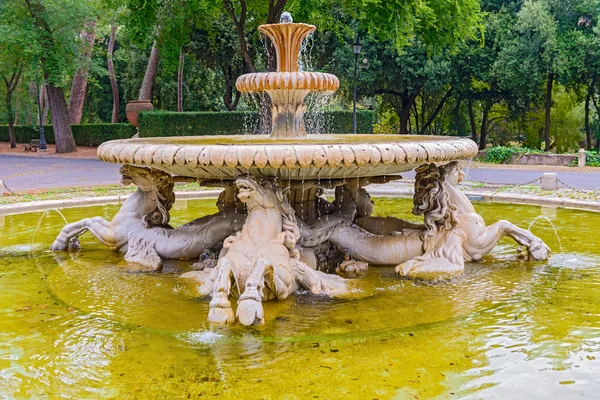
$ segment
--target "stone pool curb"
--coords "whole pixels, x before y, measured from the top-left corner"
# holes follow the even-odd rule
[[[501,203],[523,204],[558,207],[572,208],[595,211],[600,211],[600,201],[593,201],[559,198],[546,198],[539,196],[511,193],[500,193],[492,191],[468,191],[462,191],[472,200],[477,200]],[[119,204],[125,201],[129,195],[92,197],[58,200],[48,200],[14,204],[0,205],[0,215],[18,214],[28,212],[42,211],[55,208],[60,209],[64,208],[90,206],[108,204]],[[371,188],[368,193],[375,197],[412,197],[414,190],[407,188],[395,188],[383,189]],[[176,199],[195,199],[216,198],[222,190],[207,190],[203,191],[176,192]]]
[[[95,197],[87,197],[70,199],[54,200],[47,200],[10,204],[0,205],[0,215],[5,215],[48,210],[49,209],[57,209],[98,205],[111,204],[122,204],[130,194],[126,195],[107,196]],[[204,191],[175,192],[177,199],[195,199],[212,198],[216,197],[220,194],[221,190],[208,190]]]
[[[471,191],[467,190],[462,192],[472,200],[476,200],[501,203],[523,204],[534,205],[559,207],[572,208],[596,211],[600,211],[600,201],[590,201],[574,199],[558,198],[545,198],[540,196],[512,193],[501,193],[493,191]],[[413,193],[413,189],[369,189],[369,195],[382,197],[387,196],[391,196],[412,197]]]

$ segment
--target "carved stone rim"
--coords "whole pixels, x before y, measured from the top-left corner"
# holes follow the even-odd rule
[[[476,155],[478,150],[477,145],[471,139],[450,137],[424,141],[379,141],[375,143],[369,143],[366,137],[364,143],[341,143],[329,142],[317,143],[307,140],[307,143],[253,143],[249,137],[248,144],[182,144],[177,144],[177,139],[194,141],[194,137],[138,139],[116,140],[103,143],[97,150],[98,158],[106,162],[144,166],[182,166],[192,168],[221,167],[249,169],[254,168],[298,169],[307,168],[340,167],[388,166],[432,162],[445,162],[470,159]],[[218,136],[207,137],[212,140],[220,140]],[[355,135],[336,135],[350,138]],[[375,139],[374,135],[361,135]],[[171,144],[166,139],[175,139]]]
[[[293,89],[298,90],[321,91],[336,91],[339,87],[339,80],[335,75],[327,73],[317,72],[268,72],[264,73],[253,73],[242,75],[236,80],[236,87],[239,92],[260,92],[272,90]]]

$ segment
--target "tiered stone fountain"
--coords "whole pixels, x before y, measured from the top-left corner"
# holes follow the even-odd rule
[[[200,259],[195,265],[198,270],[185,275],[198,279],[200,293],[212,296],[209,320],[216,323],[233,322],[235,318],[229,299],[233,280],[239,293],[237,317],[245,325],[263,322],[262,301],[272,298],[285,298],[302,287],[316,294],[336,296],[347,292],[347,280],[331,272],[358,274],[370,264],[396,265],[399,275],[427,277],[462,273],[465,261],[476,260],[491,250],[502,235],[508,235],[527,248],[530,259],[545,259],[549,249],[540,239],[506,221],[501,221],[487,228],[466,197],[455,187],[462,177],[457,161],[471,159],[477,152],[477,145],[469,139],[446,137],[387,135],[307,135],[304,126],[305,96],[312,91],[335,91],[339,85],[337,78],[330,74],[298,71],[298,55],[303,38],[317,28],[311,25],[294,23],[286,16],[287,22],[258,27],[276,46],[277,72],[248,74],[240,77],[235,85],[241,92],[268,92],[272,102],[272,133],[266,135],[143,138],[105,142],[97,151],[102,161],[122,164],[123,182],[138,184],[139,190],[127,200],[111,222],[96,216],[64,227],[51,248],[56,251],[79,248],[77,237],[88,230],[110,248],[126,252],[125,259],[151,270],[160,269],[163,259]],[[424,225],[419,225],[393,218],[372,217],[373,205],[364,186],[387,182],[417,167],[413,213],[424,216]],[[169,211],[175,199],[173,188],[176,181],[197,181],[200,185],[225,187],[217,203],[220,213],[197,219],[177,228],[169,227]],[[321,195],[328,189],[335,189],[335,200],[331,202]]]

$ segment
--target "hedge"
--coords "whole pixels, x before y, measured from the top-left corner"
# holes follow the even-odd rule
[[[258,130],[259,122],[259,114],[254,112],[185,112],[181,113],[161,111],[140,113],[140,136],[147,137],[172,136],[227,135],[254,133]],[[90,124],[72,125],[72,131],[77,145],[84,146],[97,146],[108,140],[131,138],[136,132],[135,128],[127,122],[119,124]],[[352,111],[329,111],[315,118],[311,113],[304,116],[308,133],[352,133]],[[14,130],[17,143],[28,143],[33,139],[39,139],[39,128],[35,126],[16,125]],[[371,133],[374,120],[374,111],[357,111],[357,133]],[[51,144],[55,143],[52,125],[45,125],[44,129],[47,143]],[[0,125],[0,142],[9,142],[9,135],[7,125]]]
[[[97,146],[106,141],[117,139],[122,139],[131,138],[136,132],[135,128],[129,123],[122,123],[118,124],[90,124],[72,125],[71,127],[76,144],[82,146]],[[39,128],[36,126],[15,126],[14,130],[17,143],[28,143],[33,139],[39,139]],[[44,126],[46,142],[54,145],[55,141],[52,125]],[[8,142],[9,138],[8,125],[0,125],[0,142]]]
[[[141,137],[187,136],[220,135],[231,135],[257,132],[259,125],[259,114],[255,112],[180,112],[153,111],[140,113],[139,118]],[[316,118],[310,114],[305,115],[305,122],[308,133],[352,133],[352,111],[328,111]],[[371,133],[374,121],[374,111],[363,110],[357,112],[357,133]]]

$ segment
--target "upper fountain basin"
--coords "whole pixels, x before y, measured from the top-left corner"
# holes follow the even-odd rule
[[[236,80],[236,87],[239,92],[260,92],[274,90],[282,90],[289,89],[315,91],[336,91],[339,87],[339,80],[335,75],[327,73],[315,72],[269,72],[265,73],[253,73],[242,75]]]
[[[477,153],[477,145],[471,139],[439,136],[322,134],[308,136],[301,139],[273,139],[266,135],[204,136],[147,138],[116,140],[103,143],[98,149],[97,155],[102,161],[156,168],[173,175],[210,179],[232,179],[244,174],[295,180],[383,176],[409,171],[424,163],[442,163],[473,158]]]

